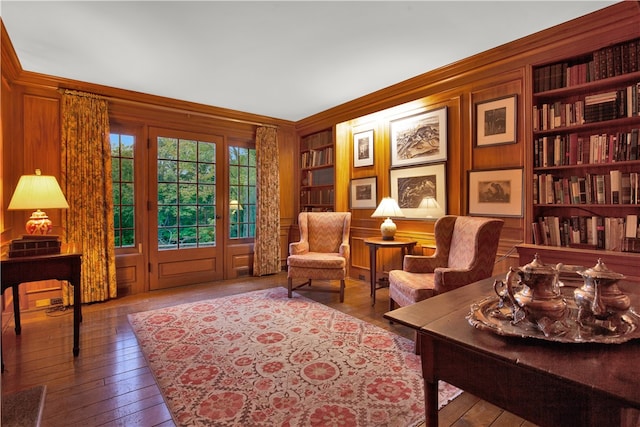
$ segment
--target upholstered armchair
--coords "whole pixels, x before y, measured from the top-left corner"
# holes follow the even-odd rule
[[[290,243],[287,261],[288,271],[288,297],[292,298],[292,291],[308,284],[310,291],[340,292],[340,302],[344,302],[344,291],[350,256],[350,246],[349,241],[351,218],[351,212],[300,212],[298,219],[301,241]],[[339,291],[325,286],[311,289],[311,283],[313,279],[326,280],[340,280]],[[302,279],[306,282],[294,286],[292,282],[296,279]]]
[[[436,250],[432,256],[408,255],[404,257],[402,270],[390,270],[389,275],[389,290],[390,310],[394,309],[396,304],[403,307],[491,276],[496,256],[503,221],[499,219],[448,215],[438,219],[434,227]]]

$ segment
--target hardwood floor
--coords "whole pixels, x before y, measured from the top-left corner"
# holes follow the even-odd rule
[[[2,378],[1,388],[3,395],[46,383],[47,392],[42,425],[46,426],[145,426],[174,426],[173,422],[127,319],[127,314],[183,303],[280,286],[286,287],[286,273],[272,276],[225,281],[151,292],[83,306],[83,322],[81,326],[80,353],[77,358],[72,357],[73,335],[73,310],[47,312],[43,310],[22,313],[22,335],[16,338],[12,320],[2,332],[5,368]],[[388,293],[386,289],[378,290],[375,308],[371,306],[368,283],[349,279],[346,288],[345,303],[338,303],[338,294],[299,291],[303,295],[408,338],[413,338],[413,331],[400,325],[390,325],[382,316],[388,307]],[[498,427],[529,426],[533,425],[466,392],[440,410],[440,426],[473,427],[485,426]]]

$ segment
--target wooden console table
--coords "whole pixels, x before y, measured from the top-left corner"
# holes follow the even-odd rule
[[[405,255],[411,252],[413,247],[417,244],[416,240],[397,238],[393,240],[384,240],[381,238],[367,238],[363,242],[369,246],[370,256],[370,284],[371,288],[372,304],[375,305],[376,295],[375,296],[376,290],[381,288],[376,285],[377,279],[377,250],[380,248],[400,248],[402,252],[402,260]]]
[[[82,320],[81,307],[81,253],[63,253],[59,254],[9,258],[3,256],[0,261],[1,281],[1,289],[2,293],[9,288],[13,288],[13,298],[15,333],[20,336],[21,330],[19,294],[19,287],[22,283],[53,279],[70,281],[74,291],[74,330],[73,353],[74,357],[79,355],[79,327]]]
[[[421,353],[425,390],[426,426],[434,427],[438,426],[438,380],[445,381],[521,417],[542,426],[620,426],[623,408],[640,409],[640,365],[637,361],[640,350],[640,340],[632,340],[622,344],[567,344],[534,339],[502,336],[472,327],[466,318],[470,311],[470,304],[495,294],[492,287],[495,278],[504,279],[503,274],[428,299],[412,305],[388,312],[384,317],[417,330],[418,347]],[[640,308],[640,296],[637,282],[621,282],[620,287],[631,299],[633,307]]]

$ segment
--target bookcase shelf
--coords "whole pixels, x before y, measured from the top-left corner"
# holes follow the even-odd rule
[[[533,252],[544,251],[547,262],[562,262],[592,266],[600,255],[610,260],[619,255],[621,261],[614,264],[624,274],[635,273],[640,257],[640,233],[638,219],[640,208],[640,157],[638,146],[640,135],[640,39],[633,39],[551,64],[544,64],[533,68],[532,120],[532,163],[529,176],[532,181],[532,192],[529,207],[532,221],[526,245],[518,248],[521,263],[531,262]]]
[[[300,211],[334,211],[334,192],[335,172],[334,163],[335,159],[333,137],[331,129],[307,135],[301,139],[300,146],[299,207]]]

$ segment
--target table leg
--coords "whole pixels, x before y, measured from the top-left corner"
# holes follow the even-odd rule
[[[426,418],[425,423],[425,427],[438,427],[438,380],[431,382],[426,380],[424,381],[425,397],[425,414]]]
[[[79,354],[79,333],[80,323],[82,319],[81,306],[81,277],[80,268],[79,266],[73,275],[73,281],[72,281],[74,293],[74,335],[73,354],[76,358]]]
[[[12,285],[13,299],[14,317],[15,327],[15,331],[16,335],[20,335],[21,333],[20,307],[19,296],[19,284]]]
[[[370,245],[369,249],[370,253],[370,294],[372,298],[372,305],[375,305],[376,279],[377,273],[377,265],[376,258],[377,247],[374,245]]]

